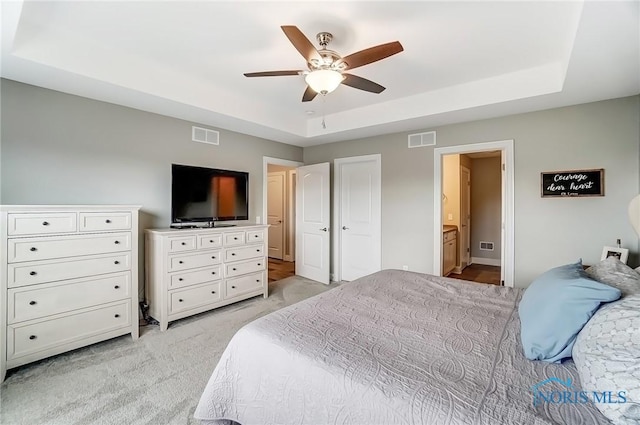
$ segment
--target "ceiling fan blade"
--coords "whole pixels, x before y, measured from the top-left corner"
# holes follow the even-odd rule
[[[352,69],[375,62],[401,52],[404,50],[402,45],[397,41],[392,42],[380,45],[356,52],[343,58],[342,61],[347,64],[346,70]]]
[[[245,73],[244,76],[249,77],[257,77],[280,76],[290,76],[299,75],[301,71],[295,70],[289,70],[285,71],[269,71],[261,72]]]
[[[351,74],[343,73],[342,75],[345,77],[342,82],[342,84],[358,89],[378,94],[385,90],[385,87],[367,79]]]
[[[321,62],[322,58],[317,50],[304,34],[295,26],[281,26],[282,30],[294,46],[306,60],[309,64],[313,58],[314,59]]]
[[[307,86],[302,98],[302,102],[307,102],[313,100],[316,96],[317,94],[311,87]]]

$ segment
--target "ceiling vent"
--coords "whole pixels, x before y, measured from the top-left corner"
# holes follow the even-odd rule
[[[436,131],[431,131],[429,132],[420,133],[416,134],[412,134],[408,136],[408,148],[414,148],[419,147],[432,146],[436,145]]]
[[[213,130],[192,126],[192,141],[210,144],[215,145],[219,145],[219,132]]]

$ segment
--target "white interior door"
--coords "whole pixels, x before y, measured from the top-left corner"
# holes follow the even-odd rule
[[[337,179],[339,201],[340,233],[340,278],[347,281],[351,281],[380,270],[381,264],[381,163],[380,155],[368,155],[368,156],[338,159],[335,163]]]
[[[296,181],[296,258],[295,266],[296,274],[328,285],[330,281],[330,167],[329,163],[322,163],[297,168]]]
[[[470,201],[471,195],[471,182],[470,177],[471,171],[467,168],[461,165],[460,170],[460,194],[461,192],[460,207],[461,212],[460,221],[461,226],[460,233],[460,248],[461,270],[468,266],[470,261],[470,243],[471,215]]]
[[[282,260],[284,255],[284,239],[285,222],[284,218],[285,212],[285,172],[270,172],[268,175],[268,187],[267,191],[268,195],[267,210],[267,222],[270,226],[268,232],[268,257]]]

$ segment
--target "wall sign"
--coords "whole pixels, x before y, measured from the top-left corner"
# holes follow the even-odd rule
[[[541,172],[541,197],[575,197],[598,196],[604,196],[604,169],[593,169],[589,170],[575,170],[565,171]]]

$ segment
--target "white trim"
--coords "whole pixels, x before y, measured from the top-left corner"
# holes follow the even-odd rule
[[[284,261],[295,262],[295,197],[294,182],[296,181],[297,169],[287,170],[286,176],[287,180],[286,184],[287,202],[287,222],[288,226],[285,233],[287,236],[288,241],[289,253],[284,255]]]
[[[381,160],[381,154],[366,155],[334,159],[334,180],[333,221],[334,225],[332,226],[333,268],[331,276],[336,281],[341,281],[341,234],[340,230],[342,226],[341,221],[340,189],[341,185],[341,164],[370,161],[375,161],[378,167],[379,173],[380,201],[377,206],[381,218],[382,189],[381,181],[382,177]],[[381,231],[382,221],[381,219],[376,234],[378,251],[376,257],[377,263],[377,269],[380,270],[382,264]]]
[[[471,257],[471,263],[474,264],[487,265],[492,266],[496,266],[500,267],[501,265],[501,260],[497,259],[478,257]]]
[[[262,177],[263,181],[263,186],[262,190],[263,198],[263,204],[261,220],[262,224],[266,221],[267,211],[267,186],[268,164],[275,165],[294,167],[299,167],[305,164],[302,162],[295,161],[271,157],[263,156],[263,173]],[[261,224],[260,222],[255,224]]]
[[[434,148],[434,224],[433,275],[441,275],[442,253],[442,174],[442,159],[444,155],[500,150],[504,161],[505,169],[502,176],[503,194],[503,210],[502,225],[504,232],[504,240],[502,246],[504,254],[501,259],[501,277],[504,282],[504,286],[514,287],[514,163],[514,143],[512,139],[508,140],[471,144],[438,148]]]

